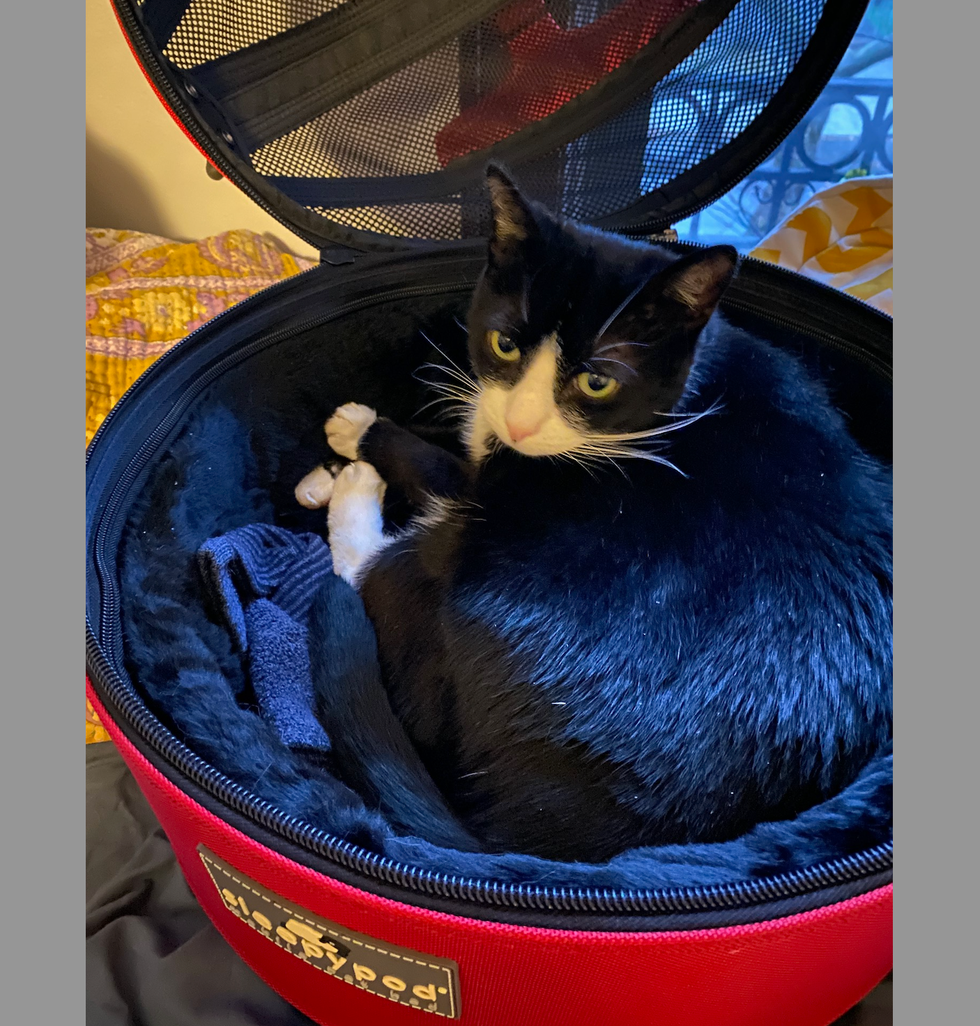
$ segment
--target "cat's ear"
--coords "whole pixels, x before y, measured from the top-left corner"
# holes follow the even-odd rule
[[[655,287],[661,298],[661,303],[676,304],[676,311],[689,326],[698,330],[705,325],[717,306],[734,275],[738,262],[738,252],[731,246],[721,245],[682,258],[671,265],[654,279]]]
[[[608,334],[611,345],[618,337],[648,343],[648,349],[627,348],[622,355],[625,362],[643,360],[649,375],[659,382],[658,409],[669,409],[682,394],[700,335],[735,273],[738,261],[737,251],[731,246],[717,246],[680,258],[639,286],[603,326],[597,337]]]
[[[734,275],[738,261],[738,253],[732,246],[715,246],[680,258],[639,286],[610,319],[599,334],[604,334],[607,328],[613,328],[613,333],[640,334],[647,332],[661,333],[665,330],[681,330],[678,339],[687,338],[693,343],[711,316]]]
[[[515,258],[522,250],[525,244],[537,230],[535,218],[529,204],[504,170],[497,165],[491,164],[486,173],[491,205],[492,221],[490,239],[490,256],[492,261],[498,264],[506,264]]]

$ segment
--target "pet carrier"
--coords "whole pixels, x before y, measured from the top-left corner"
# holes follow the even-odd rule
[[[891,781],[890,758],[881,757],[835,805],[815,811],[834,824],[825,859],[796,871],[730,879],[701,845],[673,884],[656,849],[623,854],[630,871],[618,877],[607,867],[556,867],[549,877],[512,868],[454,872],[419,846],[381,852],[360,835],[339,837],[326,822],[282,808],[263,780],[237,779],[219,753],[235,744],[236,709],[259,731],[264,721],[237,701],[233,683],[240,668],[195,585],[195,552],[208,538],[253,521],[323,533],[323,517],[296,507],[291,489],[309,467],[310,433],[340,403],[356,398],[407,424],[419,404],[412,380],[419,323],[462,313],[484,258],[489,219],[483,172],[490,159],[506,164],[529,195],[572,218],[688,252],[667,229],[721,196],[771,154],[818,96],[852,37],[866,5],[843,0],[126,0],[112,0],[131,49],[159,97],[214,168],[321,253],[321,265],[253,296],[203,325],[150,367],[106,418],[87,455],[87,667],[89,696],[164,827],[195,896],[230,944],[282,996],[322,1026],[413,1023],[429,1013],[471,1024],[826,1026],[871,990],[891,969],[892,850],[882,805]],[[800,355],[825,382],[864,448],[886,461],[891,457],[891,318],[841,293],[759,261],[747,260],[721,305],[727,318]],[[190,693],[208,696],[196,734],[185,710]],[[139,653],[124,623],[139,623]]]

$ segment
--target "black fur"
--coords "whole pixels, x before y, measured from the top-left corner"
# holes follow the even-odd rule
[[[447,498],[457,497],[469,489],[474,475],[472,467],[440,446],[432,444],[382,417],[369,430],[359,444],[359,458],[374,465],[394,495],[407,501],[414,510],[422,509],[432,497]]]
[[[374,632],[356,592],[338,577],[329,577],[318,592],[310,608],[309,653],[318,714],[332,740],[332,766],[338,777],[360,794],[372,807],[380,808],[389,821],[410,833],[424,832],[431,842],[462,851],[474,851],[480,847],[455,819],[421,763],[404,730],[394,715],[380,677]]]
[[[673,433],[664,454],[678,470],[633,458],[591,469],[498,448],[470,475],[448,473],[467,504],[449,520],[388,547],[361,585],[392,703],[439,787],[466,824],[491,850],[529,852],[550,858],[600,861],[635,845],[712,842],[734,838],[761,821],[789,818],[841,791],[891,736],[891,496],[889,472],[859,449],[825,394],[793,357],[727,325],[714,309],[734,269],[734,252],[721,248],[674,262],[657,249],[558,221],[522,199],[501,171],[490,171],[498,225],[468,319],[471,364],[482,379],[515,377],[542,339],[557,331],[563,358],[556,400],[599,431],[634,431],[669,423],[672,415],[716,411]],[[435,492],[447,492],[447,460],[420,451],[426,444],[380,421],[363,443],[379,470],[400,464],[424,475],[407,486],[422,495],[426,470],[436,470]],[[584,368],[621,377],[621,390],[606,404],[573,392],[574,375]],[[506,332],[521,348],[521,364],[494,363],[485,342],[490,329]],[[629,372],[597,361],[597,336],[605,347]]]

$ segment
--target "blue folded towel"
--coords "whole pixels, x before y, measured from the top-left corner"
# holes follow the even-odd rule
[[[316,716],[307,641],[307,623],[310,606],[319,586],[333,571],[329,548],[319,536],[308,533],[298,534],[267,524],[254,524],[208,540],[197,553],[199,568],[213,602],[223,617],[238,647],[247,654],[250,676],[260,712],[288,747],[329,751],[331,742]]]

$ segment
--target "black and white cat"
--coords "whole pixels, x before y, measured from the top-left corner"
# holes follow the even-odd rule
[[[499,168],[487,172],[494,220],[487,261],[468,314],[470,373],[457,372],[447,393],[462,406],[467,460],[461,460],[357,404],[342,405],[325,424],[330,448],[351,461],[336,477],[320,467],[298,484],[296,496],[307,507],[326,505],[335,571],[358,589],[375,630],[388,699],[446,802],[481,847],[594,862],[636,845],[730,839],[763,820],[788,818],[842,789],[891,734],[891,474],[858,447],[822,389],[792,356],[727,324],[715,308],[736,270],[737,252],[722,246],[684,257],[558,219],[524,197]],[[386,488],[399,489],[419,512],[405,531],[385,534],[381,506]]]

